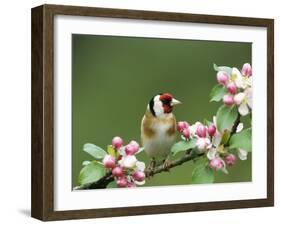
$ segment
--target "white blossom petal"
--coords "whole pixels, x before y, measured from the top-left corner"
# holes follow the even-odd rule
[[[136,164],[136,166],[138,170],[143,172],[145,169],[145,163],[140,161],[137,161]]]
[[[145,184],[145,180],[141,181],[142,182],[138,181],[134,181],[135,184],[140,185],[144,185]]]
[[[234,81],[235,85],[239,88],[242,88],[243,84],[243,77],[239,70],[236,68],[234,68],[232,69],[231,80]]]
[[[247,102],[248,106],[252,109],[252,88],[249,88],[245,90],[245,91],[247,98]]]
[[[216,157],[217,151],[215,148],[213,148],[209,150],[207,154],[207,158],[210,160],[214,159]]]
[[[133,155],[129,155],[127,156],[123,156],[121,160],[119,162],[120,165],[126,168],[134,168],[136,166],[137,160],[135,156]]]
[[[121,156],[125,156],[126,154],[125,150],[125,146],[121,147],[118,151],[119,152]]]
[[[234,96],[234,102],[238,105],[240,105],[246,97],[246,94],[243,92],[241,92],[237,94]]]
[[[248,152],[247,151],[242,149],[238,149],[238,157],[242,160],[247,160],[247,156]]]
[[[238,133],[242,131],[244,127],[243,123],[240,122],[237,127],[236,132]]]
[[[220,145],[222,137],[222,135],[217,131],[213,137],[212,140],[213,145],[217,147]]]
[[[249,109],[246,103],[242,103],[238,108],[239,113],[243,116],[245,116],[249,113]]]
[[[198,138],[196,144],[197,147],[200,151],[211,148],[212,145],[209,139],[210,138]]]

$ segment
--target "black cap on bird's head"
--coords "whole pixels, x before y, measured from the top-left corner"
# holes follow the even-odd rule
[[[178,104],[181,104],[181,102],[175,99],[172,94],[168,93],[162,93],[153,97],[150,101],[148,106],[151,113],[156,117],[161,115],[171,113],[173,109],[173,105],[174,106]]]

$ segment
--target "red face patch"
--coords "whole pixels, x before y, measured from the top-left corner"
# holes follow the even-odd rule
[[[161,94],[159,100],[160,98],[160,100],[163,104],[164,113],[171,113],[173,109],[172,105],[171,107],[171,102],[173,98],[173,96],[169,93],[163,93],[165,94]]]
[[[167,103],[172,101],[173,97],[172,94],[168,93],[165,93],[159,96],[161,97],[159,98],[163,103]]]

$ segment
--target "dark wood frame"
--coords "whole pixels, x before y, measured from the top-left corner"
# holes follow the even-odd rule
[[[148,214],[153,214],[194,211],[227,209],[272,206],[274,205],[274,19],[268,19],[205,15],[161,12],[129,10],[121,9],[97,8],[54,5],[43,5],[32,9],[32,187],[31,216],[44,221],[53,220],[76,219]],[[54,15],[64,15],[87,16],[151,20],[204,23],[263,27],[267,28],[267,120],[267,129],[268,133],[267,142],[267,198],[263,199],[230,201],[210,202],[200,203],[186,203],[166,205],[115,208],[61,211],[54,211],[54,183],[53,140],[54,118],[53,114],[54,110],[53,99],[54,95],[53,76],[53,53]]]

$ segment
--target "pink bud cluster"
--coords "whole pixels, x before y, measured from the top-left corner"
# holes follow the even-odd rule
[[[234,97],[238,92],[239,88],[238,89],[236,82],[235,84],[235,79],[231,79],[231,75],[230,75],[223,71],[219,71],[217,74],[217,79],[218,83],[225,87],[227,89],[227,93],[223,96],[223,103],[228,106],[232,106],[233,104],[237,104]],[[252,76],[252,68],[250,64],[249,63],[245,63],[243,66],[241,71],[242,77],[248,77],[248,78]]]
[[[236,162],[236,160],[237,160],[235,155],[233,154],[227,154],[224,158],[218,157],[216,157],[210,160],[209,163],[209,167],[217,171],[222,169],[226,166],[224,165],[230,166],[234,166]]]
[[[192,136],[197,136],[201,138],[205,138],[208,136],[212,137],[213,136],[215,135],[216,131],[216,126],[213,124],[208,125],[210,126],[206,126],[201,123],[197,122],[196,125],[196,129],[194,134],[193,135],[191,130],[192,130],[189,125],[186,121],[180,121],[179,123],[178,121],[177,127],[178,131],[187,139],[188,139]],[[194,127],[195,125],[191,126]]]
[[[131,188],[136,187],[136,184],[144,183],[145,177],[144,169],[140,169],[137,167],[137,163],[145,164],[136,160],[135,154],[139,151],[140,147],[138,143],[132,140],[128,145],[122,146],[123,142],[122,138],[118,137],[114,137],[112,141],[112,147],[115,151],[115,155],[107,154],[103,159],[103,163],[104,167],[110,170],[115,180],[118,187],[123,187]]]

